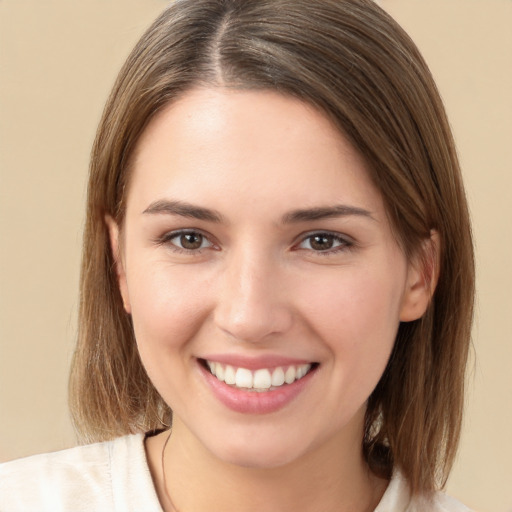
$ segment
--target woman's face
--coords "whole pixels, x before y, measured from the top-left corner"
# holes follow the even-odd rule
[[[382,374],[392,349],[399,322],[421,316],[427,299],[420,274],[405,258],[392,233],[379,192],[371,183],[363,159],[321,113],[297,100],[271,92],[239,91],[212,88],[192,90],[159,114],[146,129],[138,145],[127,200],[126,218],[120,238],[119,280],[126,310],[131,314],[140,354],[150,379],[173,411],[177,430],[221,460],[254,467],[276,467],[332,444],[360,447],[366,401]],[[110,221],[111,238],[116,252],[118,228]]]

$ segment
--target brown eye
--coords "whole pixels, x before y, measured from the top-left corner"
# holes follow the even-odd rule
[[[345,238],[339,234],[326,232],[316,232],[309,235],[302,239],[297,248],[313,251],[319,253],[324,253],[331,254],[341,250],[350,248],[353,244],[350,240]]]
[[[189,250],[193,250],[201,248],[203,241],[203,235],[196,233],[185,233],[180,236],[180,244],[182,248]]]
[[[210,248],[214,246],[211,241],[203,234],[197,231],[190,231],[180,231],[167,234],[169,235],[164,236],[161,242],[169,245],[173,250],[178,251],[200,252],[200,249]]]
[[[334,245],[335,239],[334,235],[324,234],[319,234],[310,237],[310,245],[313,250],[319,251],[331,249]]]

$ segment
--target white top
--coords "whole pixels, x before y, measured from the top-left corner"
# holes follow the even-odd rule
[[[143,433],[119,438],[113,441],[78,447],[58,452],[33,456],[0,465],[0,512],[163,512],[152,481],[145,453]],[[470,512],[467,507],[441,493],[437,493],[433,502],[427,506],[416,499],[412,501],[404,478],[397,472],[393,477],[382,499],[375,512]]]

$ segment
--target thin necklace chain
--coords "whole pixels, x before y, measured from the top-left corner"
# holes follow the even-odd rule
[[[171,436],[172,432],[172,428],[170,428],[169,433],[165,442],[163,446],[162,452],[161,461],[163,480],[164,492],[167,499],[172,508],[171,510],[174,512],[179,512],[177,508],[175,507],[173,502],[169,494],[167,485],[165,467],[165,452],[166,448]]]
[[[171,437],[172,431],[172,426],[169,431],[169,434],[166,439],[163,446],[161,458],[161,462],[163,479],[164,492],[167,500],[172,508],[171,509],[172,512],[180,512],[175,506],[169,494],[167,485],[165,467],[165,451],[168,443]],[[373,508],[370,509],[373,510]]]

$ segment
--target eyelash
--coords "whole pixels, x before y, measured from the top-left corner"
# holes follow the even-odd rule
[[[306,250],[324,256],[329,256],[352,249],[355,245],[352,240],[337,233],[328,231],[314,231],[301,235],[298,243],[294,244],[293,250]],[[185,229],[167,233],[155,240],[158,245],[167,245],[174,252],[181,254],[186,254],[197,255],[201,254],[203,249],[216,248],[216,244],[210,240],[210,237],[199,230],[195,229]],[[201,246],[196,249],[188,249],[177,245],[171,240],[187,235],[193,235],[202,237]],[[311,246],[311,240],[315,237],[319,237],[330,238],[333,243],[337,243],[340,245],[323,250],[314,250]],[[299,247],[309,240],[310,242],[310,248]],[[210,244],[206,247],[201,247],[205,241]]]
[[[211,238],[199,230],[195,229],[185,229],[183,230],[173,231],[165,234],[154,241],[159,245],[165,245],[169,247],[172,251],[181,254],[201,254],[203,249],[214,247],[217,246],[209,239]],[[189,249],[179,246],[172,242],[172,240],[187,235],[193,235],[198,236],[202,238],[202,242],[207,241],[210,245],[207,247],[200,247],[196,249]]]
[[[299,250],[306,250],[314,252],[316,254],[324,256],[331,256],[344,251],[347,251],[353,248],[355,244],[352,240],[345,236],[340,235],[339,233],[327,231],[314,231],[301,235],[299,242],[293,247]],[[332,239],[333,243],[338,243],[339,245],[333,248],[322,250],[315,250],[311,248],[301,248],[300,245],[301,245],[309,240],[311,246],[311,240],[315,237],[323,237]]]

